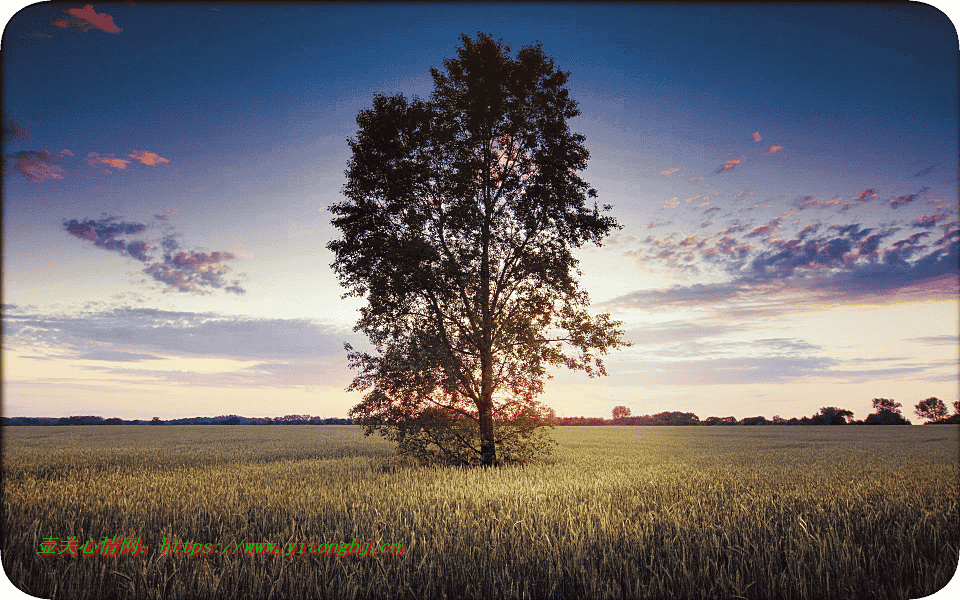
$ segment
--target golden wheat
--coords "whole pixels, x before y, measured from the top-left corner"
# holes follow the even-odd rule
[[[555,457],[545,463],[490,469],[419,468],[400,465],[382,440],[363,437],[355,426],[93,426],[89,427],[8,427],[3,430],[4,521],[3,564],[10,579],[27,593],[44,598],[588,598],[920,598],[946,585],[956,568],[960,543],[958,433],[957,427],[813,427],[711,428],[631,427],[563,428],[555,433],[560,445]],[[163,539],[228,545],[233,541],[291,544],[366,541],[403,545],[403,556],[345,557],[328,556],[160,555]],[[79,540],[141,537],[150,552],[134,556],[39,556],[43,539],[73,536]]]

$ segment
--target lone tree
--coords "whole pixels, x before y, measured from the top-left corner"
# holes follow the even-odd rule
[[[599,246],[617,222],[586,201],[597,194],[578,174],[588,164],[583,135],[570,132],[566,121],[580,113],[565,87],[569,73],[556,69],[539,45],[523,47],[512,59],[511,48],[481,32],[475,40],[463,34],[457,58],[444,61],[445,73],[431,68],[435,89],[428,101],[376,94],[371,109],[359,112],[357,138],[348,140],[352,152],[343,193],[347,200],[331,208],[343,237],[327,244],[336,256],[332,266],[351,296],[367,297],[355,330],[366,334],[378,354],[348,350],[351,367],[360,371],[348,390],[369,390],[351,412],[370,434],[376,431],[399,443],[399,452],[464,464],[494,465],[503,460],[522,459],[543,448],[542,427],[550,422],[548,409],[537,401],[549,366],[564,366],[593,376],[606,374],[599,356],[624,345],[622,332],[608,314],[588,315],[589,296],[578,288],[575,249],[590,241]]]
[[[931,397],[918,403],[915,408],[915,412],[919,417],[935,422],[947,417],[947,408],[943,401],[935,397]]]
[[[619,405],[621,406],[615,406],[612,410],[612,416],[613,420],[618,420],[626,418],[631,415],[631,409],[625,406]]]

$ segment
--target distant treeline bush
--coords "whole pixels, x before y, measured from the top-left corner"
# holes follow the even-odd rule
[[[105,418],[98,416],[40,417],[0,417],[0,425],[19,426],[51,426],[74,425],[348,425],[353,424],[353,420],[348,418],[324,418],[307,415],[291,415],[273,418],[269,417],[253,418],[234,415],[212,417],[198,417],[163,420],[155,417],[151,420],[126,420],[118,418]]]
[[[911,425],[910,421],[902,417],[899,411],[881,410],[868,416],[865,420],[853,420],[851,411],[830,407],[826,407],[811,417],[785,419],[775,415],[771,421],[762,416],[748,417],[738,420],[734,416],[718,417],[712,416],[702,420],[695,413],[674,411],[640,416],[621,416],[610,419],[599,417],[562,417],[555,419],[559,426],[603,426],[607,425],[630,426],[726,426],[743,425],[747,426],[768,425],[800,426],[811,425]],[[930,421],[934,424],[960,424],[960,413],[948,418],[944,417]]]

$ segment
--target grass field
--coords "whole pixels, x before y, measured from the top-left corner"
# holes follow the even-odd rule
[[[919,598],[942,588],[954,575],[960,549],[960,428],[953,426],[901,427],[638,427],[562,428],[554,433],[560,445],[550,463],[483,470],[396,467],[386,442],[362,436],[358,428],[331,426],[89,426],[3,428],[3,566],[9,578],[27,593],[43,598],[747,598]],[[212,554],[207,556],[159,555],[162,539],[229,545],[234,540],[284,544],[365,541],[403,544],[403,555],[366,556]],[[142,538],[147,554],[117,556],[38,556],[44,538]]]

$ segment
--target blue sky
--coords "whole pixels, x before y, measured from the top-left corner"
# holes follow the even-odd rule
[[[325,245],[336,236],[327,207],[339,201],[356,116],[378,92],[427,97],[433,88],[428,69],[455,55],[461,33],[487,32],[518,49],[537,41],[571,77],[568,85],[582,112],[570,125],[584,135],[592,157],[584,176],[624,227],[602,246],[579,250],[583,282],[596,308],[623,320],[633,347],[607,356],[608,378],[557,372],[542,399],[563,415],[609,416],[611,407],[624,403],[637,415],[677,409],[706,416],[809,416],[823,406],[842,406],[864,419],[875,397],[894,398],[909,409],[931,395],[952,403],[958,395],[957,211],[958,87],[956,31],[947,16],[927,5],[658,5],[654,4],[296,4],[292,5],[160,4],[31,5],[11,18],[3,36],[4,186],[3,221],[4,415],[95,415],[137,418],[231,414],[344,416],[359,397],[344,391],[351,379],[342,342],[364,345],[352,328],[360,301],[343,299]]]

